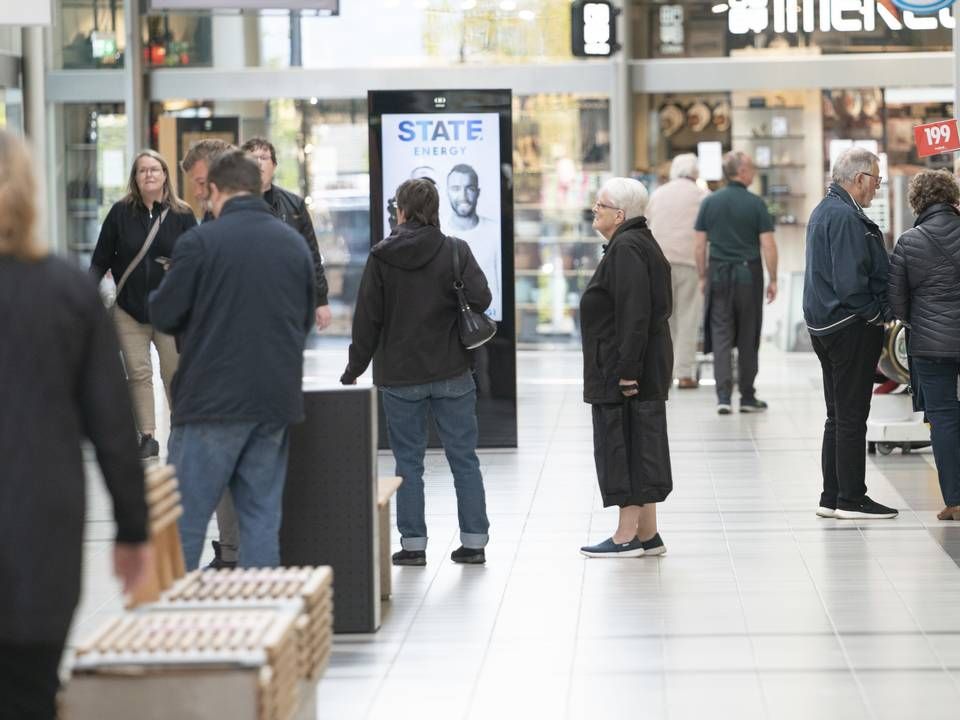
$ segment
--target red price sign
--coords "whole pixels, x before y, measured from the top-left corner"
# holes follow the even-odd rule
[[[919,157],[924,157],[949,152],[954,152],[960,150],[960,132],[958,132],[958,119],[952,119],[914,126],[915,141]]]

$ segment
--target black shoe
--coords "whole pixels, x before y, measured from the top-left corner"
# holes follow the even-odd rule
[[[662,555],[666,553],[666,548],[658,532],[652,538],[646,541],[640,541],[644,551],[644,557]]]
[[[398,566],[426,566],[426,556],[425,551],[411,551],[402,549],[392,555],[392,564]]]
[[[768,407],[766,402],[755,398],[747,399],[742,398],[740,402],[740,413],[755,413],[767,411]]]
[[[451,560],[456,563],[465,564],[485,564],[485,552],[483,548],[476,549],[472,548],[467,548],[462,546],[451,553]]]
[[[145,459],[159,456],[159,444],[157,440],[152,437],[152,435],[141,435],[139,446],[141,459]]]
[[[214,559],[207,565],[205,569],[217,570],[226,569],[235,569],[237,565],[237,561],[227,561],[222,558],[222,547],[220,542],[216,541],[212,541],[212,545],[215,553]]]
[[[833,517],[840,519],[889,519],[898,517],[898,510],[884,506],[874,501],[865,495],[860,501],[851,501],[839,500]]]
[[[831,498],[822,494],[816,514],[820,517],[827,518],[835,518],[837,503],[836,498]]]

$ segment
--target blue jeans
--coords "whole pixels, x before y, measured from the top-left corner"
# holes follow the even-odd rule
[[[397,493],[397,523],[403,549],[414,551],[426,550],[427,531],[424,513],[424,457],[428,441],[427,410],[432,410],[440,439],[453,474],[457,498],[461,543],[466,548],[483,548],[487,544],[489,524],[486,513],[485,494],[476,448],[478,440],[476,413],[476,388],[471,374],[468,372],[455,378],[426,384],[382,388],[383,405],[387,421],[388,435],[396,463],[396,471],[403,481]]]
[[[182,497],[183,513],[178,522],[187,570],[197,569],[211,516],[227,487],[232,492],[240,530],[239,567],[271,567],[279,565],[279,532],[281,520],[283,490],[286,479],[289,445],[287,424],[248,422],[210,422],[179,425],[172,429],[168,448],[169,462],[176,467]]]
[[[925,413],[931,425],[931,439],[943,498],[947,506],[960,505],[960,403],[958,399],[958,375],[960,371],[960,363],[954,360],[937,360],[914,357],[911,362],[919,382]]]

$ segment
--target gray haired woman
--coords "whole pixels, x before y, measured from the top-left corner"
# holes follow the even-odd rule
[[[602,258],[582,297],[580,306],[584,363],[584,401],[592,406],[595,463],[604,507],[619,506],[619,525],[611,537],[601,543],[580,548],[587,557],[635,557],[665,554],[666,548],[657,531],[656,503],[662,502],[673,489],[666,422],[665,403],[672,380],[673,352],[668,322],[672,309],[671,269],[643,216],[647,203],[647,190],[636,179],[612,178],[599,190],[593,209],[593,227],[608,241]]]

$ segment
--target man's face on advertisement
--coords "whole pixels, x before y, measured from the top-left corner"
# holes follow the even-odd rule
[[[447,183],[448,198],[453,212],[458,216],[464,218],[475,216],[479,193],[478,181],[472,174],[463,172],[453,172],[448,176]]]

